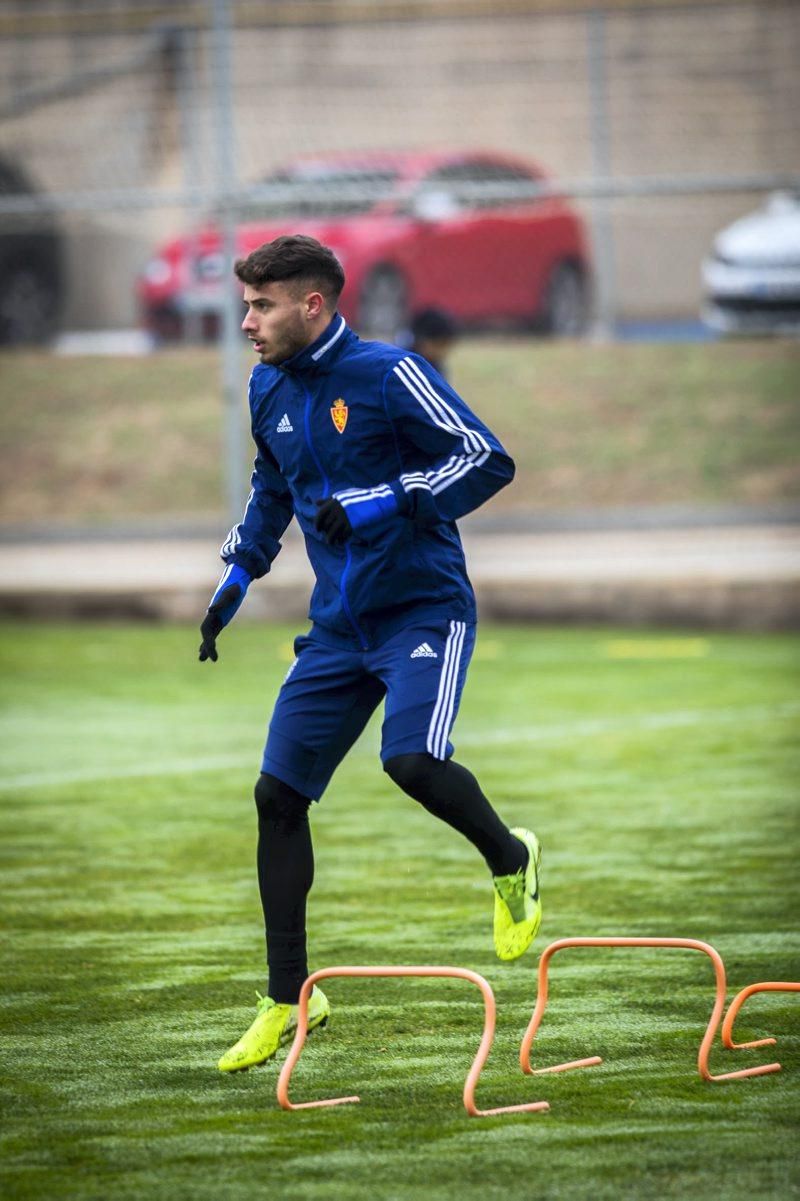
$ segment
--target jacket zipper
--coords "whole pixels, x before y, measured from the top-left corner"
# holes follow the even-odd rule
[[[350,546],[346,546],[345,566],[340,577],[340,593],[344,610],[348,620],[352,627],[361,647],[365,651],[369,650],[369,645],[352,612],[346,590],[346,580],[352,561],[352,554]],[[315,449],[311,436],[310,427],[310,416],[312,400],[309,389],[300,380],[306,399],[304,418],[304,430],[308,449],[322,478],[323,488],[323,496],[330,496],[330,482]]]

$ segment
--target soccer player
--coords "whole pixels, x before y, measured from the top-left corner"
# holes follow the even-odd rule
[[[306,904],[314,867],[308,812],[381,701],[385,700],[381,756],[384,770],[402,790],[469,840],[484,857],[494,880],[494,947],[501,960],[516,960],[532,942],[540,923],[539,842],[529,829],[507,829],[467,769],[453,761],[450,739],[475,638],[475,603],[455,522],[512,480],[513,462],[494,436],[435,370],[417,356],[392,346],[360,340],[335,309],[346,277],[333,252],[309,236],[283,236],[262,246],[234,265],[247,310],[242,325],[259,361],[250,376],[249,400],[256,453],[251,490],[241,523],[232,529],[220,552],[226,567],[201,625],[200,661],[217,661],[216,638],[238,610],[252,581],[268,573],[290,520],[297,517],[316,578],[310,605],[311,629],[295,640],[295,657],[277,698],[255,792],[258,820],[257,868],[267,943],[268,986],[251,1027],[218,1061],[222,1071],[243,1070],[268,1059],[295,1034],[299,991],[307,975]],[[309,1029],[325,1023],[330,1011],[324,992],[315,987],[309,1000]]]

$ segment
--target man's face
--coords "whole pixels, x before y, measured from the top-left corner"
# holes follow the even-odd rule
[[[314,341],[319,331],[322,298],[319,293],[309,292],[292,282],[272,282],[259,287],[245,285],[243,297],[247,312],[241,326],[263,364],[281,364]]]

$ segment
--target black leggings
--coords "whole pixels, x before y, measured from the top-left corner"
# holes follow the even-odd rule
[[[428,754],[412,753],[391,758],[384,765],[384,769],[401,789],[418,802],[429,812],[464,835],[482,854],[493,876],[510,874],[527,863],[527,850],[521,842],[511,834],[482,792],[473,774],[452,760],[439,760]]]
[[[258,878],[267,939],[267,959],[269,974],[268,995],[278,1003],[296,1003],[302,983],[308,974],[306,950],[306,898],[313,882],[314,860],[308,812],[311,801],[272,775],[261,774],[255,788],[255,797],[258,814],[258,837],[257,858]]]
[[[261,774],[255,789],[259,828],[257,860],[260,891],[266,929],[269,976],[268,995],[278,1003],[295,1003],[308,972],[306,953],[306,898],[313,882],[314,862],[308,815],[310,800],[272,775]],[[480,851],[493,875],[511,874],[527,863],[527,851],[523,843],[513,836],[492,808],[471,772],[455,762],[436,760],[431,755],[419,753],[398,756],[388,760],[383,767],[399,787],[433,814],[465,836]]]

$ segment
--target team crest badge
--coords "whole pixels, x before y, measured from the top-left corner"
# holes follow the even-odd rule
[[[340,434],[344,433],[348,418],[348,407],[342,398],[337,398],[330,410],[333,422],[335,427]]]

